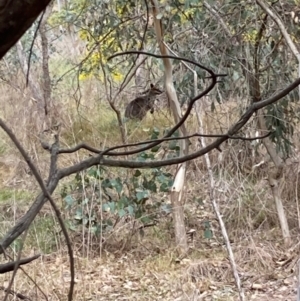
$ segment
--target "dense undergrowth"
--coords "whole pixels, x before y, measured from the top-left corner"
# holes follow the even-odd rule
[[[148,283],[154,281],[162,282],[166,289],[159,292],[155,300],[174,300],[179,290],[189,300],[205,291],[211,296],[218,292],[214,300],[235,300],[235,291],[230,267],[227,263],[227,257],[220,231],[210,204],[207,175],[202,157],[188,164],[185,199],[186,231],[195,230],[190,237],[190,252],[185,261],[177,261],[168,193],[175,167],[170,167],[153,170],[126,170],[118,168],[93,168],[63,180],[54,193],[54,199],[60,208],[71,236],[79,270],[79,278],[84,279],[84,273],[97,273],[104,288],[104,278],[108,277],[112,283],[122,278],[127,279],[121,286],[135,285],[129,270],[123,266],[127,258],[133,271]],[[287,252],[280,247],[282,239],[275,206],[266,178],[266,163],[259,164],[266,156],[261,145],[245,141],[229,141],[222,146],[222,152],[214,151],[210,154],[216,185],[218,201],[241,273],[246,273],[253,280],[258,270],[263,276],[263,282],[274,274],[275,263]],[[83,95],[82,104],[78,107],[69,99],[60,110],[62,128],[60,139],[62,147],[69,147],[83,141],[101,149],[122,143],[116,117],[104,101],[99,102],[88,95]],[[2,236],[28,208],[40,190],[28,168],[7,137],[1,131],[0,148],[0,221],[0,231]],[[40,267],[51,270],[51,278],[44,273],[37,281],[47,291],[42,282],[51,283],[63,295],[67,288],[58,284],[55,279],[63,266],[67,270],[65,243],[50,205],[46,204],[29,230],[24,241],[22,237],[14,242],[11,251],[14,255],[23,245],[23,254],[29,254],[36,251],[45,254],[45,261],[35,263],[29,270],[38,276]],[[26,106],[27,100],[18,101],[15,91],[10,91],[10,97],[1,114],[11,127],[40,170],[43,178],[47,177],[49,154],[39,145],[38,134],[39,124],[32,122],[30,115],[22,114],[16,119],[16,111],[22,112],[22,106]],[[129,143],[157,137],[170,127],[172,120],[166,109],[157,109],[153,115],[149,114],[141,123],[125,122]],[[233,100],[217,106],[213,113],[209,108],[202,113],[207,133],[223,133],[239,115],[240,109]],[[293,236],[298,232],[297,211],[297,169],[295,165],[286,172],[285,203],[288,220]],[[166,142],[162,147],[134,156],[135,160],[156,160],[176,155],[178,144]],[[60,155],[59,167],[68,166],[88,156],[87,150],[70,155]],[[190,132],[198,132],[196,116],[192,114],[187,123]],[[140,300],[150,300],[151,287],[146,285],[143,294],[137,290]],[[108,289],[106,296],[102,291],[95,300],[109,300],[113,300],[114,293]],[[87,295],[93,295],[94,285],[87,281],[82,285]],[[197,139],[191,139],[191,151],[198,148]],[[290,250],[289,259],[293,262],[296,248]],[[17,282],[27,288],[30,284],[17,278]],[[252,135],[251,122],[244,132]],[[282,272],[288,278],[287,265]],[[14,112],[10,106],[18,103],[17,108]],[[296,162],[297,154],[295,152],[291,162]],[[77,296],[84,293],[78,288],[76,292]],[[94,271],[95,266],[102,267]],[[226,286],[231,288],[226,292]],[[120,274],[116,280],[116,273]]]

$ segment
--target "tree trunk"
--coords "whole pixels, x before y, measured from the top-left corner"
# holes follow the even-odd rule
[[[185,162],[178,165],[176,174],[174,179],[174,183],[172,187],[170,197],[172,206],[176,243],[179,255],[183,255],[187,252],[188,248],[185,225],[183,208],[184,202],[184,187],[187,163]],[[181,112],[179,103],[173,83],[172,67],[171,60],[165,57],[163,60],[165,71],[165,85],[167,96],[169,100],[175,123],[178,123],[181,118]],[[157,0],[152,0],[152,12],[154,19],[154,25],[158,44],[162,55],[168,55],[169,53],[163,41],[163,30],[160,18],[155,17],[159,14],[159,6]],[[180,156],[187,155],[188,153],[188,147],[189,143],[187,138],[179,141],[180,149]],[[179,129],[180,136],[187,136],[187,131],[184,124]]]
[[[281,193],[279,187],[281,187],[280,183],[283,181],[283,161],[277,153],[275,148],[271,140],[267,137],[262,140],[262,141],[272,161],[275,166],[276,172],[272,174],[270,167],[268,172],[269,176],[268,179],[270,188],[272,192],[277,211],[278,216],[285,244],[289,245],[291,241],[288,225],[281,197]],[[259,58],[257,52],[254,53],[254,67],[251,67],[250,62],[249,64],[250,59],[249,50],[246,46],[245,53],[245,57],[248,58],[243,61],[244,70],[244,74],[248,84],[249,95],[250,95],[252,102],[257,102],[261,100],[261,92],[259,78]],[[267,129],[264,117],[262,114],[262,111],[257,112],[259,126],[264,135],[267,131]]]

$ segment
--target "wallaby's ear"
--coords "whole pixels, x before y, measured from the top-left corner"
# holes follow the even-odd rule
[[[154,86],[151,82],[150,84],[150,88],[153,89],[154,87]]]

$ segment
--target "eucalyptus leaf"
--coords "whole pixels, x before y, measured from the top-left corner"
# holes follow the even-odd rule
[[[138,201],[142,200],[148,197],[149,195],[148,191],[146,190],[144,191],[139,191],[136,193],[136,197]]]
[[[118,212],[119,217],[122,217],[126,215],[126,211],[124,209],[120,209]]]
[[[75,201],[71,195],[67,195],[64,199],[65,204],[66,202],[67,207],[71,207],[75,202]]]

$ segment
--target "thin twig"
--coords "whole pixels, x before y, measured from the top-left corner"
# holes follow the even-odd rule
[[[27,70],[26,79],[26,86],[28,86],[29,77],[31,61],[32,51],[34,44],[35,41],[37,36],[38,31],[44,15],[46,10],[46,7],[43,11],[39,21],[38,22],[36,30],[35,30],[33,38],[30,46],[29,53],[28,61],[27,66],[28,66]]]

